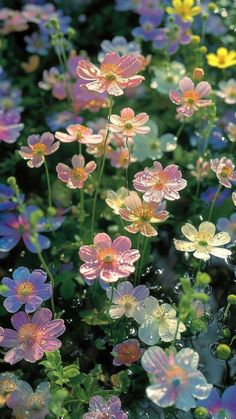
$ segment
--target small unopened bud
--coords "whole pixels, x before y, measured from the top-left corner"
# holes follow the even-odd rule
[[[231,354],[231,348],[226,344],[219,344],[216,349],[216,355],[218,359],[224,360],[228,360],[230,358]]]
[[[227,301],[228,303],[232,305],[236,304],[236,295],[234,294],[230,294],[229,296],[228,294]]]
[[[209,416],[207,409],[204,407],[199,407],[194,410],[194,418],[197,419],[204,419],[208,418],[208,414]]]
[[[202,17],[201,15],[202,19],[203,20],[207,20],[208,18],[208,14],[206,12],[202,13]]]
[[[213,2],[209,2],[211,3],[208,3],[208,9],[209,11],[213,11],[213,12],[218,10],[218,9],[217,5]]]
[[[196,81],[201,81],[204,77],[204,70],[201,68],[196,67],[193,71],[193,79]]]
[[[193,35],[191,38],[191,43],[197,45],[200,43],[201,39],[198,35]]]
[[[200,285],[204,286],[208,285],[211,281],[211,279],[210,275],[204,272],[200,272],[197,274],[196,281],[198,285]]]
[[[199,50],[202,54],[206,54],[207,53],[207,49],[206,46],[201,46],[199,49]]]

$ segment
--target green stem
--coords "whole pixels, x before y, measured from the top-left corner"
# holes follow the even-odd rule
[[[146,247],[148,242],[148,237],[145,237],[143,243],[143,247],[142,247],[140,263],[138,275],[138,284],[139,284],[141,277],[142,273],[143,265],[145,258]]]
[[[180,318],[178,318],[176,328],[174,337],[171,347],[174,347],[175,346],[178,333],[180,322]]]
[[[110,330],[110,341],[112,344],[113,339],[113,335],[112,320],[111,316],[109,315],[109,311],[112,305],[113,296],[114,290],[114,283],[112,283],[111,286],[112,287],[111,296],[110,302],[107,310],[107,315],[109,316]]]
[[[42,254],[39,244],[37,243],[36,247],[38,256],[40,261],[46,272],[47,273],[51,283],[52,288],[51,305],[53,316],[54,318],[55,316],[55,308],[53,295],[54,291],[55,284],[54,283],[54,279],[52,274]]]
[[[50,180],[48,168],[47,163],[45,158],[44,162],[46,175],[47,182],[48,194],[48,205],[50,209],[52,206],[52,198],[51,191]]]
[[[225,321],[228,315],[231,305],[231,304],[232,303],[228,302],[224,313],[223,320],[224,321]]]
[[[222,188],[222,186],[220,183],[219,185],[215,195],[214,194],[214,198],[213,198],[209,212],[208,221],[212,220],[211,219],[214,206],[215,203],[217,198],[218,197],[220,192]]]
[[[128,151],[128,163],[126,169],[126,187],[129,191],[128,173],[128,171],[130,163],[130,158],[131,158],[130,154],[130,150],[128,142],[129,138],[127,136],[126,141],[126,147]]]
[[[138,282],[139,265],[139,263],[140,259],[138,259],[137,262],[135,272],[134,285],[136,286]],[[140,248],[140,245],[142,240],[142,236],[140,232],[139,235],[137,245],[137,249],[139,252]]]
[[[96,206],[98,195],[99,190],[103,174],[105,164],[106,154],[105,156],[106,149],[106,145],[110,131],[108,127],[107,131],[106,136],[104,141],[103,152],[100,169],[98,177],[98,181],[93,202],[91,227],[92,237],[93,239],[94,233],[95,216],[96,210]],[[112,108],[112,98],[110,95],[110,102],[108,118],[108,122],[110,123],[110,119]]]
[[[179,139],[180,135],[182,132],[184,128],[186,123],[185,122],[181,124],[176,134],[177,139]]]

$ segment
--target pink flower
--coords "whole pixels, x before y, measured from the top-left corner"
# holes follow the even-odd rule
[[[137,160],[131,156],[128,149],[123,147],[111,152],[108,157],[111,161],[111,165],[114,167],[119,168],[124,168],[124,169],[128,167],[129,164]]]
[[[82,144],[96,144],[101,143],[103,139],[101,135],[93,135],[93,130],[90,128],[86,128],[88,127],[78,124],[74,125],[69,125],[66,129],[68,133],[68,134],[63,133],[58,131],[55,134],[55,138],[56,138],[60,141],[66,143],[77,141]]]
[[[91,161],[85,165],[85,161],[84,157],[80,154],[81,155],[74,155],[71,160],[73,168],[71,168],[63,163],[59,163],[56,167],[56,170],[58,174],[58,178],[67,184],[70,189],[83,188],[85,182],[88,178],[89,174],[95,170],[97,166],[95,162]]]
[[[117,366],[124,365],[129,366],[140,359],[143,354],[144,350],[140,348],[140,344],[138,340],[136,339],[128,339],[121,343],[114,346],[113,351],[112,351],[114,356],[113,365]]]
[[[209,172],[210,167],[210,163],[205,161],[204,161],[202,157],[199,157],[196,162],[196,169],[191,171],[191,175],[195,177],[195,178],[199,180],[200,179],[204,177],[207,177]]]
[[[85,80],[84,86],[89,90],[98,91],[96,92],[102,93],[106,91],[111,95],[118,96],[123,94],[123,88],[134,87],[140,84],[144,80],[144,76],[137,76],[136,73],[139,72],[142,66],[142,61],[138,56],[129,54],[121,57],[115,52],[110,53],[106,54],[100,69],[90,62],[86,60],[81,60],[78,65],[77,70],[77,75],[81,78]]]
[[[164,199],[171,200],[179,199],[180,197],[178,191],[183,189],[187,186],[187,181],[182,178],[182,174],[177,165],[169,165],[164,170],[160,162],[155,161],[152,168],[145,168],[144,171],[138,172],[135,176],[133,183],[135,189],[143,193],[144,193],[143,199],[147,202],[159,202]]]
[[[112,124],[109,124],[109,128],[111,132],[120,133],[125,137],[132,137],[138,134],[147,134],[151,129],[147,126],[142,126],[148,121],[149,117],[146,113],[139,113],[136,117],[134,111],[130,108],[125,108],[121,110],[120,116],[116,115],[111,115],[110,120]]]
[[[182,105],[177,107],[177,112],[182,115],[189,117],[191,117],[198,108],[209,106],[213,102],[210,100],[202,99],[207,96],[211,93],[211,87],[209,83],[203,81],[197,84],[196,89],[193,82],[189,77],[183,77],[179,83],[179,87],[180,91],[172,90],[169,92],[169,96],[172,102],[178,105]]]
[[[27,138],[28,146],[22,146],[19,151],[19,153],[23,159],[28,159],[27,165],[31,168],[37,168],[41,166],[44,162],[46,156],[54,153],[59,148],[60,142],[58,141],[54,143],[54,136],[50,132],[46,132],[41,135],[43,136],[37,135],[31,135]]]
[[[64,333],[65,329],[64,322],[63,320],[52,320],[52,314],[50,310],[46,308],[42,308],[34,313],[31,319],[25,312],[21,311],[13,315],[11,319],[12,324],[15,330],[9,329],[4,329],[0,330],[0,341],[2,347],[11,348],[5,355],[4,360],[12,365],[23,359],[32,363],[42,358],[45,352],[50,352],[60,348],[61,342],[56,338]]]
[[[98,132],[99,136],[100,134],[102,138],[102,141],[97,144],[86,144],[86,151],[87,153],[92,155],[97,158],[103,156],[104,152],[107,158],[108,157],[112,151],[113,149],[110,144],[113,138],[113,134],[111,135],[109,134],[107,139],[106,139],[107,135],[107,130],[105,129],[100,129]],[[105,145],[105,140],[106,140],[106,144]]]
[[[134,234],[138,232],[147,237],[155,236],[159,233],[150,225],[153,223],[159,223],[166,220],[170,214],[164,210],[164,206],[161,204],[158,205],[156,202],[142,202],[136,191],[131,191],[129,195],[124,199],[125,208],[120,208],[119,213],[122,219],[133,222],[129,226],[125,227],[126,230]]]
[[[223,157],[220,159],[211,159],[210,164],[211,162],[211,169],[215,172],[217,177],[219,180],[219,182],[227,188],[231,188],[231,182],[235,182],[236,180],[236,175],[235,166],[232,161],[233,160],[226,158],[228,157]]]
[[[133,263],[138,260],[140,256],[139,251],[135,249],[131,249],[131,241],[128,237],[122,236],[116,238],[113,243],[111,239],[106,233],[98,233],[94,238],[94,244],[90,246],[86,245],[80,247],[79,254],[81,260],[85,262],[80,268],[80,273],[88,280],[94,280],[99,278],[107,282],[115,282],[120,278],[127,278],[135,269]]]

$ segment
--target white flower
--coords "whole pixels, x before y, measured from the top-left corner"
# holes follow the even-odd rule
[[[116,192],[112,190],[108,190],[107,193],[107,197],[105,200],[105,201],[110,208],[112,208],[114,213],[118,215],[119,215],[119,210],[120,208],[125,206],[124,202],[125,198],[129,195],[129,191],[125,187],[121,187]]]
[[[171,305],[167,304],[159,305],[158,300],[154,297],[150,296],[144,300],[143,305],[137,306],[133,314],[133,318],[141,325],[138,332],[139,338],[145,343],[149,345],[155,345],[160,339],[165,342],[170,342],[174,339],[176,332],[178,320],[176,317],[176,312]],[[178,339],[180,338],[180,334],[186,330],[184,325],[180,320],[176,337]]]

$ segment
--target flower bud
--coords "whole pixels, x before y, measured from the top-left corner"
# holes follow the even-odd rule
[[[194,418],[197,419],[204,419],[208,418],[209,414],[208,416],[208,410],[204,407],[199,407],[194,410]]]
[[[196,81],[201,81],[204,77],[204,70],[201,68],[196,67],[193,71],[193,79]]]
[[[200,43],[201,39],[198,35],[194,35],[192,36],[191,37],[191,43],[197,45]]]
[[[206,46],[201,46],[199,49],[199,50],[202,54],[206,54],[207,53],[207,49]]]
[[[208,2],[208,10],[213,12],[218,10],[217,6],[214,2],[210,2],[209,4]]]
[[[231,348],[226,344],[219,344],[216,349],[216,355],[218,359],[224,360],[228,360],[230,358],[231,354]]]
[[[236,295],[234,294],[230,294],[229,296],[228,294],[227,301],[228,303],[232,305],[236,304]]]

